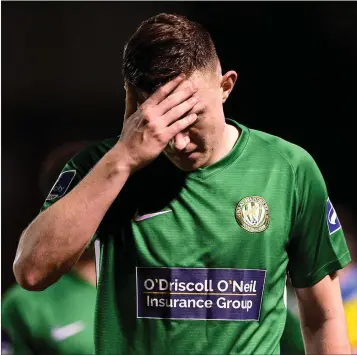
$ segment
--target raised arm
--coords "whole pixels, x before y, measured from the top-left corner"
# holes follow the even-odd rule
[[[192,96],[196,93],[191,84],[184,80],[184,76],[180,76],[160,88],[136,110],[136,103],[131,90],[127,90],[126,111],[122,134],[118,142],[71,191],[37,216],[21,235],[13,267],[17,282],[24,288],[30,290],[43,290],[56,281],[73,267],[91,240],[108,209],[121,190],[132,173],[148,164],[158,156],[175,135],[193,123],[197,119],[197,114],[187,114],[196,104],[199,100]]]

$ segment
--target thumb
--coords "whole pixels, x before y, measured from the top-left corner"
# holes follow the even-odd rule
[[[135,91],[135,90],[130,84],[126,84],[126,90],[125,109],[124,120],[125,120],[135,113],[137,110],[137,97]]]

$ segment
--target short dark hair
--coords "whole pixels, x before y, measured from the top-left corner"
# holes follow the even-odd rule
[[[124,50],[122,73],[125,81],[130,84],[148,93],[151,93],[161,86],[181,73],[185,73],[188,77],[195,71],[204,69],[215,70],[219,61],[214,44],[208,31],[199,24],[191,21],[181,15],[161,13],[143,22],[125,45]]]

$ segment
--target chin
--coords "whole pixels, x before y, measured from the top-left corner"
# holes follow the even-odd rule
[[[172,163],[182,170],[187,172],[194,171],[200,168],[205,166],[206,161],[200,152],[195,152],[191,154],[183,156],[168,156]]]

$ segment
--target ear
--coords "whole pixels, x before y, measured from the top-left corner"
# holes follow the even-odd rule
[[[222,103],[226,103],[225,102],[228,98],[233,88],[238,77],[238,74],[234,71],[228,71],[226,74],[221,77],[221,82],[220,86],[221,90]]]

